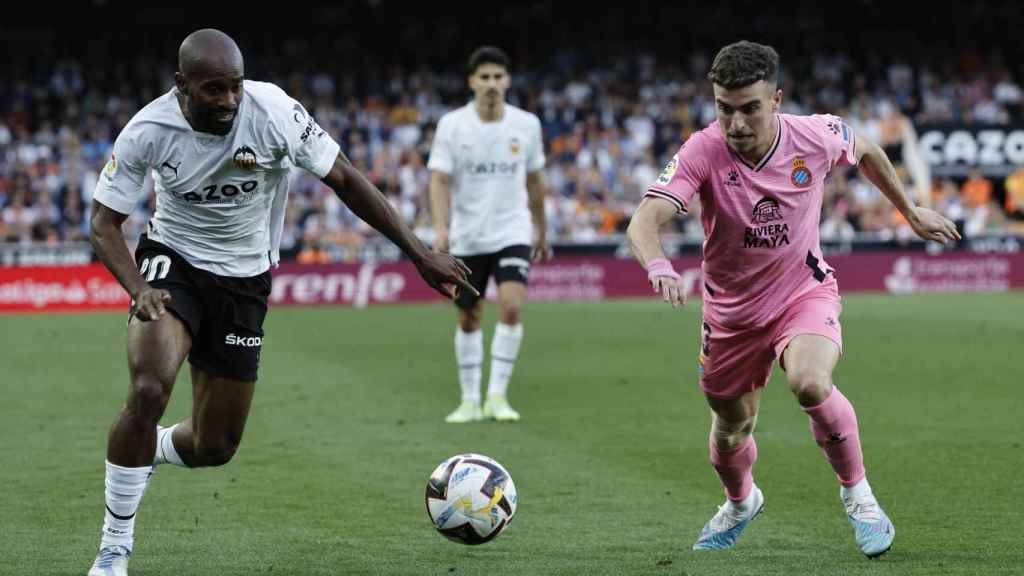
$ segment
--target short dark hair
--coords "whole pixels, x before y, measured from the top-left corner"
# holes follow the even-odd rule
[[[763,80],[771,84],[778,85],[779,56],[775,49],[770,46],[744,40],[723,47],[714,58],[711,69],[707,76],[711,82],[729,89],[740,88]]]
[[[485,64],[496,64],[508,69],[510,64],[510,60],[506,53],[499,48],[492,46],[481,46],[472,52],[468,61],[468,72],[470,75],[474,74],[477,68]]]

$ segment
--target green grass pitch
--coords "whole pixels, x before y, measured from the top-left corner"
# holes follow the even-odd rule
[[[138,511],[133,576],[194,574],[651,575],[992,575],[1024,573],[1024,511],[1021,472],[1024,450],[1024,292],[1006,294],[844,297],[845,354],[834,377],[857,409],[870,481],[897,528],[895,546],[882,560],[868,561],[856,550],[835,481],[778,369],[764,396],[757,434],[760,458],[753,472],[766,497],[766,513],[750,526],[732,552],[694,553],[689,546],[724,497],[706,454],[709,413],[696,383],[699,304],[675,311],[653,300],[598,303],[529,303],[524,311],[525,340],[510,389],[511,402],[524,416],[519,424],[446,425],[442,418],[459,400],[453,354],[454,311],[443,305],[271,310],[259,385],[243,443],[234,461],[222,468],[197,470],[160,466]],[[0,574],[84,575],[96,551],[102,514],[104,438],[127,390],[123,313],[2,317]],[[468,547],[449,542],[434,531],[425,514],[424,485],[433,467],[450,455],[468,451],[490,455],[508,467],[520,492],[520,509],[508,531],[486,546]],[[186,370],[182,371],[163,424],[185,417],[192,399]],[[486,308],[486,345],[488,349],[496,309]]]

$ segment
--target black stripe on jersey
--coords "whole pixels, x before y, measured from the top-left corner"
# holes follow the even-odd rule
[[[679,213],[686,213],[687,211],[685,204],[678,199],[671,195],[661,191],[652,188],[647,190],[644,197],[648,197],[646,196],[661,198],[669,201],[675,205]]]
[[[772,157],[779,146],[781,139],[781,135],[783,128],[783,123],[777,115],[778,121],[778,128],[776,137],[770,150],[753,171],[760,171],[768,162]]]

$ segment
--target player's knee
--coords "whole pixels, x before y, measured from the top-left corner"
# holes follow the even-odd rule
[[[503,323],[510,325],[515,325],[519,323],[520,319],[520,306],[516,305],[502,307],[501,315],[501,319]]]
[[[741,420],[729,421],[716,417],[712,432],[715,444],[718,450],[725,451],[730,451],[741,445],[753,432],[756,421],[756,416]]]
[[[152,424],[154,426],[162,415],[169,400],[171,387],[160,379],[144,376],[133,378],[126,408],[126,412],[135,419],[146,425]]]
[[[832,383],[829,371],[818,368],[807,368],[799,367],[787,372],[787,376],[790,388],[793,393],[803,405],[814,405],[826,399],[831,389]]]
[[[240,438],[229,435],[223,437],[211,440],[200,440],[196,447],[195,452],[196,459],[199,466],[212,467],[221,466],[226,464],[231,461],[237,451],[240,442]]]
[[[462,310],[459,316],[458,322],[461,330],[465,332],[474,332],[480,329],[481,320],[479,315],[472,310]]]

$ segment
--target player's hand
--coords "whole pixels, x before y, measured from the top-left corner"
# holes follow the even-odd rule
[[[436,231],[432,248],[434,252],[440,253],[449,251],[449,236],[447,230],[442,230],[440,231]]]
[[[131,315],[138,317],[143,322],[161,319],[166,313],[166,304],[169,304],[172,300],[170,293],[165,290],[155,288],[148,286],[141,290],[133,300],[131,311]]]
[[[655,293],[661,295],[664,300],[675,308],[686,305],[686,296],[682,286],[681,277],[674,269],[670,261],[662,257],[651,260],[647,264],[648,279]]]
[[[664,301],[671,304],[673,308],[677,308],[686,304],[686,296],[679,276],[658,276],[649,277],[654,293],[661,294]]]
[[[551,247],[546,238],[543,237],[538,239],[533,249],[532,260],[534,262],[542,262],[550,260],[553,254]]]
[[[945,244],[949,241],[960,240],[961,236],[957,230],[955,224],[947,218],[929,208],[915,207],[908,221],[915,233],[923,239],[935,241]]]
[[[425,253],[424,257],[414,263],[425,282],[446,297],[452,299],[456,298],[458,289],[468,290],[478,297],[479,293],[468,280],[471,273],[470,269],[459,259],[446,253],[434,252]]]

